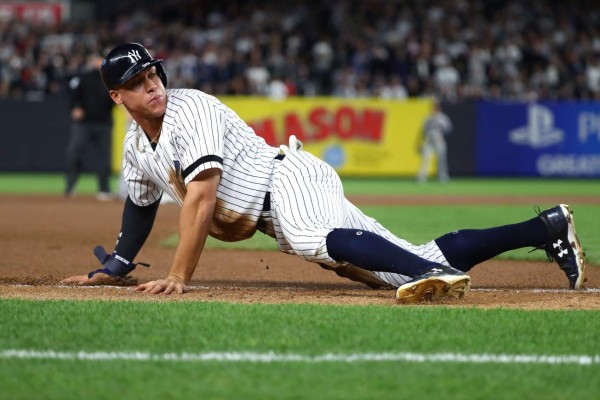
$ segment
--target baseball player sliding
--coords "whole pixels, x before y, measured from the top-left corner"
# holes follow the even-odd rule
[[[136,267],[135,258],[151,231],[162,194],[167,193],[181,204],[179,224],[179,241],[169,273],[165,278],[141,284],[135,290],[150,293],[186,293],[208,235],[226,241],[237,241],[249,238],[258,230],[275,238],[281,251],[296,255],[334,271],[339,275],[378,288],[397,288],[396,297],[400,302],[460,298],[470,287],[470,278],[466,272],[479,263],[506,251],[523,247],[534,247],[545,250],[565,272],[573,289],[580,288],[584,280],[584,259],[569,206],[560,204],[527,221],[488,229],[455,231],[422,245],[414,245],[394,235],[375,220],[365,215],[345,198],[340,178],[330,166],[302,149],[302,145],[292,135],[288,146],[271,147],[229,108],[214,97],[195,89],[166,89],[167,79],[161,60],[153,58],[141,44],[130,43],[117,46],[106,56],[101,68],[102,79],[114,102],[124,105],[134,120],[124,139],[123,173],[128,188],[118,240],[112,253],[108,255],[100,245],[94,251],[103,266],[88,274],[66,278],[63,283],[89,284],[108,277],[125,277]]]

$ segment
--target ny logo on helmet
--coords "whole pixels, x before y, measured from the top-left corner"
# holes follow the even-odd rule
[[[141,59],[141,57],[138,50],[130,50],[127,55],[127,56],[133,64],[134,64]]]

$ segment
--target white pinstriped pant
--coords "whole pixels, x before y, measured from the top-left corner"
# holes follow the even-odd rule
[[[297,255],[309,261],[334,266],[339,264],[328,255],[326,244],[326,237],[333,229],[340,228],[365,230],[379,235],[408,251],[428,260],[449,265],[437,244],[433,241],[418,246],[396,236],[371,217],[367,216],[345,198],[341,181],[334,169],[326,163],[305,151],[290,152],[282,161],[276,161],[273,176],[269,190],[271,194],[271,216],[279,249],[285,253]],[[403,275],[385,272],[374,272],[381,280],[394,286],[399,286],[411,278]]]

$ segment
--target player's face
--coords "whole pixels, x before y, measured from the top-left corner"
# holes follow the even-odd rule
[[[110,91],[111,96],[117,104],[124,104],[133,117],[139,116],[143,118],[153,118],[160,117],[165,113],[167,100],[166,91],[155,66],[153,66],[142,71],[123,85],[116,89]]]

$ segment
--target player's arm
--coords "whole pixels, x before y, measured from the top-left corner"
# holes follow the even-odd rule
[[[453,128],[453,124],[448,115],[444,114],[444,125],[445,123],[444,130],[444,134],[448,135],[449,134],[452,132]]]
[[[70,92],[70,96],[71,116],[74,121],[78,121],[82,120],[85,116],[84,110],[82,106],[83,90],[83,85],[81,81],[81,77],[77,76],[72,78],[69,83]]]
[[[138,206],[128,197],[125,202],[122,217],[121,230],[114,250],[111,254],[107,254],[101,246],[97,246],[94,251],[101,264],[101,268],[95,270],[86,275],[81,275],[73,276],[62,281],[64,283],[68,283],[91,284],[107,276],[114,277],[123,277],[128,275],[136,266],[133,261],[145,242],[152,229],[160,202],[159,200],[147,206]]]
[[[212,168],[199,173],[187,186],[187,192],[182,205],[179,222],[179,241],[169,274],[166,278],[139,285],[135,290],[153,294],[160,293],[169,294],[173,292],[185,293],[203,250],[215,209],[216,204],[217,188],[220,180],[221,170]]]

